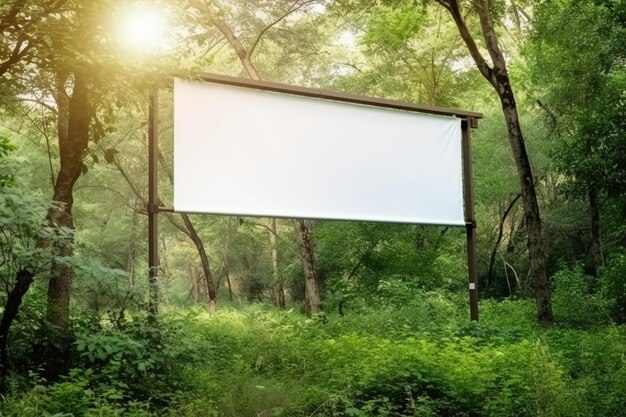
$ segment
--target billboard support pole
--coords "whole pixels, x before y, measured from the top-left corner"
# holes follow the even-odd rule
[[[158,313],[158,300],[159,296],[158,283],[159,260],[158,251],[158,219],[159,207],[158,184],[158,102],[157,88],[155,88],[149,93],[148,122],[148,146],[149,150],[148,165],[148,200],[147,204],[148,222],[148,255],[149,277],[149,313],[155,317]]]
[[[463,164],[464,191],[465,213],[467,244],[468,279],[470,310],[470,319],[477,322],[479,318],[478,305],[477,259],[476,252],[476,237],[475,233],[476,225],[476,221],[474,215],[474,207],[472,166],[471,141],[470,128],[477,128],[477,120],[473,118],[469,117],[462,121],[462,142]]]

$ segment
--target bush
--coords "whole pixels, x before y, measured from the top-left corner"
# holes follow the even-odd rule
[[[554,286],[553,297],[553,306],[555,314],[555,319],[561,322],[579,326],[592,326],[608,322],[609,316],[609,303],[596,288],[598,284],[597,280],[593,277],[584,274],[580,265],[570,269],[563,269],[557,272],[552,278]]]
[[[107,399],[131,401],[135,400],[144,401],[150,400],[156,404],[166,404],[175,391],[183,388],[182,371],[185,366],[199,360],[198,347],[184,334],[182,321],[177,319],[159,320],[148,317],[138,319],[128,324],[124,330],[106,329],[96,332],[79,333],[75,345],[81,361],[82,376],[90,381],[91,386],[104,386],[111,391],[107,394]]]
[[[614,254],[608,261],[607,265],[602,271],[600,279],[600,286],[603,296],[608,300],[609,304],[608,308],[612,319],[618,323],[626,323],[626,254]]]
[[[246,306],[237,310],[222,309],[213,317],[203,312],[190,312],[181,318],[172,311],[155,323],[142,318],[126,324],[124,331],[110,329],[78,335],[82,366],[57,385],[14,390],[0,406],[0,416],[55,417],[148,417],[156,414],[162,417],[276,416],[293,417],[406,417],[412,416],[521,417],[624,417],[626,366],[622,357],[626,346],[625,328],[612,325],[581,329],[559,327],[541,328],[534,322],[532,301],[483,302],[484,322],[468,323],[465,297],[451,300],[439,293],[422,293],[414,303],[398,309],[378,308],[341,316],[329,314],[322,319],[308,319],[293,311],[279,311],[263,305]],[[431,313],[437,326],[426,324]]]
[[[15,390],[4,399],[0,406],[0,416],[5,417],[151,417],[146,403],[132,402],[122,405],[114,398],[110,398],[111,390],[104,387],[100,389],[92,389],[88,380],[73,371],[64,381],[48,386],[38,383],[24,393],[19,393]]]

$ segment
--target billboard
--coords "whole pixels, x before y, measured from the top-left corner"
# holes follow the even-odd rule
[[[181,212],[253,216],[373,221],[464,226],[461,118],[433,115],[221,84],[204,81],[187,81],[176,79],[174,85],[174,211]]]

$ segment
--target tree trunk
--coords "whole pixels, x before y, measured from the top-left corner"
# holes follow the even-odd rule
[[[507,73],[506,77],[500,76],[502,88],[500,96],[509,138],[515,161],[520,181],[525,224],[528,235],[528,242],[531,283],[534,291],[537,314],[537,318],[540,324],[545,325],[552,323],[553,318],[550,289],[546,271],[545,252],[539,208],[532,171],[521,130],[516,104]]]
[[[603,246],[601,232],[600,205],[597,190],[595,186],[591,186],[588,193],[591,215],[591,249],[594,261],[594,268],[596,276],[599,276],[600,269],[604,267],[604,263]]]
[[[91,117],[91,109],[88,96],[88,86],[82,73],[75,71],[74,76],[73,92],[67,107],[67,126],[65,122],[65,116],[61,113],[62,107],[58,108],[59,112],[58,123],[60,167],[54,188],[53,201],[61,203],[61,207],[54,207],[49,210],[47,217],[49,223],[52,227],[74,229],[72,214],[73,198],[73,188],[82,171],[82,159],[88,143]],[[70,323],[70,301],[72,272],[70,268],[53,262],[48,287],[46,321],[49,334],[46,359],[48,377],[53,378],[64,372],[69,364],[73,336]],[[59,256],[70,256],[74,253],[70,244],[57,248]],[[61,97],[66,95],[63,87],[57,94]]]
[[[285,309],[285,298],[283,285],[279,273],[279,262],[278,243],[276,223],[276,219],[272,218],[269,221],[269,227],[268,232],[271,249],[271,253],[273,277],[274,283],[273,287],[274,297],[274,301],[277,308],[281,309]]]
[[[183,213],[179,213],[185,225],[187,235],[193,242],[196,247],[200,258],[206,284],[206,287],[208,295],[208,312],[212,315],[217,311],[217,291],[214,283],[209,260],[203,243],[188,215]],[[162,166],[165,170],[171,184],[173,184],[173,174],[160,149],[158,151],[158,158]]]
[[[134,262],[137,245],[137,236],[138,214],[137,210],[133,209],[130,235],[127,255],[126,270],[129,275],[129,285],[133,288],[135,285],[135,266]],[[135,209],[138,205],[140,199],[136,198],[135,203]]]
[[[0,322],[0,377],[4,377],[9,372],[9,366],[8,351],[7,347],[9,332],[11,326],[18,313],[23,298],[33,281],[33,274],[26,270],[20,270],[16,276],[16,282],[13,288],[8,294],[1,321]]]
[[[305,309],[308,315],[313,315],[321,312],[321,306],[319,284],[317,274],[314,266],[315,264],[312,238],[310,231],[310,226],[308,220],[298,219],[293,220],[299,245],[300,255],[304,268],[305,290]]]
[[[504,55],[500,49],[487,0],[476,0],[472,2],[478,13],[482,34],[492,64],[487,63],[467,26],[461,8],[459,0],[435,0],[449,11],[466,46],[479,71],[492,86],[499,96],[507,129],[508,136],[514,158],[521,187],[521,192],[523,204],[524,220],[528,235],[530,274],[534,290],[538,320],[540,324],[545,325],[552,323],[553,319],[550,296],[550,291],[546,271],[545,253],[540,215],[531,166],[525,146],[513,91],[510,81]]]
[[[191,298],[194,302],[198,302],[199,297],[198,288],[198,279],[195,272],[195,268],[193,267],[192,263],[188,261],[187,264],[187,274],[189,282],[190,287],[188,295],[188,298]]]
[[[181,217],[186,227],[189,232],[189,236],[196,247],[200,257],[208,295],[208,312],[212,315],[216,313],[217,307],[217,293],[215,284],[214,284],[208,257],[202,241],[187,214],[181,213]]]
[[[504,224],[509,214],[521,196],[521,194],[517,194],[510,202],[501,217],[499,225],[498,234],[494,247],[491,253],[487,277],[487,288],[489,289],[492,284],[494,276],[494,269],[496,254],[502,240],[504,229]]]
[[[282,310],[286,308],[285,295],[284,287],[282,283],[283,282],[277,282],[274,287],[274,289],[275,295],[274,295],[276,307]]]
[[[233,295],[231,283],[229,270],[227,268],[226,273],[226,277],[229,293],[229,298],[232,304],[233,301]]]

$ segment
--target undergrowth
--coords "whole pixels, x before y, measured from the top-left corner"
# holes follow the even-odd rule
[[[625,328],[609,323],[594,327],[563,324],[546,329],[535,326],[532,301],[482,301],[480,324],[467,322],[463,299],[440,293],[417,293],[411,303],[399,308],[383,308],[305,318],[295,309],[281,312],[260,304],[236,309],[222,308],[214,318],[199,309],[169,310],[157,326],[138,319],[124,329],[115,330],[108,328],[78,338],[76,368],[61,383],[47,384],[33,373],[30,380],[15,380],[0,408],[0,415],[8,417],[61,416],[195,417],[206,416],[304,416],[311,417],[358,416],[624,416],[626,400]]]

